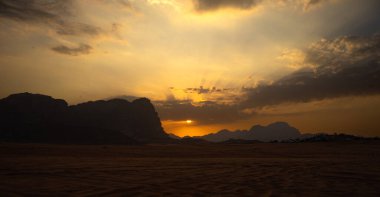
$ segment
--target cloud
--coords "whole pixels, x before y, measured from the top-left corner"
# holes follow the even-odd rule
[[[305,66],[304,62],[305,58],[305,54],[302,50],[294,49],[284,49],[279,57],[275,58],[282,62],[286,62],[287,63],[287,67],[294,69],[298,69]]]
[[[115,4],[115,5],[124,7],[125,8],[131,8],[133,7],[131,2],[128,0],[97,0],[98,2],[105,3]]]
[[[157,110],[162,120],[172,120],[176,121],[181,120],[192,119],[201,124],[213,124],[228,123],[248,119],[261,114],[264,107],[279,106],[282,104],[288,104],[294,107],[295,103],[299,104],[351,96],[363,96],[380,94],[380,34],[363,37],[355,36],[342,36],[331,40],[324,39],[311,44],[308,48],[302,51],[296,50],[297,61],[303,59],[299,63],[304,66],[294,72],[285,76],[280,79],[269,84],[261,84],[253,88],[242,88],[243,94],[239,96],[237,100],[228,104],[212,101],[195,103],[190,100],[181,100],[170,99],[166,101],[155,102]],[[187,93],[207,94],[214,89],[201,88],[190,88],[183,90]],[[293,49],[291,54],[286,53],[286,59],[294,59]],[[267,115],[277,115],[277,111]],[[302,53],[302,58],[297,57]]]
[[[303,8],[304,10],[308,10],[313,7],[320,5],[321,3],[329,1],[330,0],[302,0],[301,3],[303,4]]]
[[[203,11],[210,11],[225,7],[229,7],[241,9],[249,9],[258,3],[262,1],[263,0],[194,0],[195,9],[198,11],[202,12]]]
[[[92,36],[101,33],[101,29],[97,27],[87,24],[70,20],[70,17],[73,17],[72,10],[74,9],[72,0],[30,0],[26,1],[22,0],[0,0],[0,17],[27,23],[35,23],[48,26],[56,30],[56,33],[63,35],[88,35]]]
[[[223,94],[224,97],[226,93],[231,92],[235,89],[229,88],[218,88],[215,86],[209,87],[211,88],[205,87],[201,85],[202,86],[196,87],[191,87],[183,89],[179,88],[172,87],[168,88],[173,91],[174,90],[179,90],[187,94],[211,94],[215,93]]]
[[[305,11],[307,11],[314,8],[319,6],[325,3],[332,1],[333,0],[282,0],[272,1],[266,0],[269,2],[274,2],[277,4],[283,4],[292,5],[301,8]]]
[[[155,101],[154,103],[159,115],[162,120],[174,120],[174,121],[191,119],[195,121],[200,124],[205,124],[222,123],[231,122],[244,119],[249,117],[252,115],[243,112],[235,105],[231,105],[219,104],[211,101],[203,102],[198,105],[193,104],[191,101],[185,100],[172,100],[168,101]]]
[[[285,103],[292,103],[303,102],[348,96],[355,96],[380,94],[380,34],[376,34],[367,37],[345,36],[330,40],[323,39],[311,45],[305,52],[306,55],[304,65],[306,66],[278,80],[271,84],[261,85],[255,88],[245,89],[246,96],[246,100],[240,104],[243,108],[252,107],[252,108]]]
[[[75,56],[81,55],[88,54],[91,52],[92,48],[90,45],[85,44],[81,44],[77,47],[69,47],[64,45],[60,45],[52,48],[52,50],[58,53]]]
[[[293,6],[304,8],[302,9],[306,11],[313,7],[315,7],[321,4],[322,3],[329,1],[330,0],[193,0],[194,4],[195,10],[201,12],[209,11],[213,11],[217,10],[221,8],[226,8],[226,7],[245,10],[250,9],[256,6],[261,5],[265,3],[269,3],[277,5],[295,5]]]
[[[66,10],[66,5],[70,1],[40,1],[32,0],[28,1],[18,0],[0,0],[0,16],[10,18],[23,21],[27,21],[50,20],[56,20],[58,16],[57,15],[56,10],[62,11]]]
[[[56,26],[56,33],[63,35],[82,35],[80,34],[94,36],[99,34],[101,33],[101,29],[98,27],[97,27],[83,23],[73,22],[59,21],[53,26]]]

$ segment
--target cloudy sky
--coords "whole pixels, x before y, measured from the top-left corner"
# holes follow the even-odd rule
[[[200,135],[224,129],[246,129],[255,124],[266,124],[276,121],[285,121],[305,132],[342,132],[367,136],[380,135],[380,29],[380,1],[375,0],[158,0],[0,0],[0,97],[19,92],[29,92],[45,94],[64,99],[73,104],[85,101],[118,97],[130,98],[147,97],[154,101],[166,131],[180,135]]]

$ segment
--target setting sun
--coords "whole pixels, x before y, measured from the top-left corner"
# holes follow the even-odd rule
[[[380,0],[49,0],[0,0],[0,196],[34,196],[38,195],[71,196],[105,195],[122,196],[138,195],[179,196],[260,196],[271,194],[277,196],[305,196],[309,194],[320,196],[380,196],[380,122]]]

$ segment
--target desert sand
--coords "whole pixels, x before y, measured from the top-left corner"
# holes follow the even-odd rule
[[[380,196],[380,144],[376,142],[367,143],[357,142],[342,142],[338,143],[263,143],[240,145],[207,144],[201,145],[145,145],[127,146],[105,145],[61,145],[0,143],[0,196],[157,196],[348,196]]]

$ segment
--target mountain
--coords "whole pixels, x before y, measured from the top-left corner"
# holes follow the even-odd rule
[[[252,127],[248,130],[242,130],[230,131],[225,129],[218,132],[198,137],[206,140],[214,142],[221,142],[226,141],[230,139],[255,140],[266,142],[277,140],[279,141],[283,140],[294,139],[299,138],[301,135],[298,129],[291,127],[288,123],[284,122],[276,122],[266,126],[256,125]]]
[[[0,139],[10,141],[40,142],[53,143],[75,143],[106,144],[135,144],[139,142],[157,142],[170,140],[168,136],[164,131],[157,113],[149,100],[145,98],[136,99],[132,102],[120,99],[92,101],[76,105],[70,106],[63,100],[40,94],[21,93],[8,96],[0,100]]]
[[[173,139],[178,139],[176,140],[182,139],[182,138],[174,134],[170,133],[169,132],[168,136]]]
[[[377,137],[364,137],[351,135],[340,133],[342,134],[332,134],[320,133],[309,137],[297,139],[289,141],[290,142],[338,142],[357,141],[379,141],[380,139]]]

